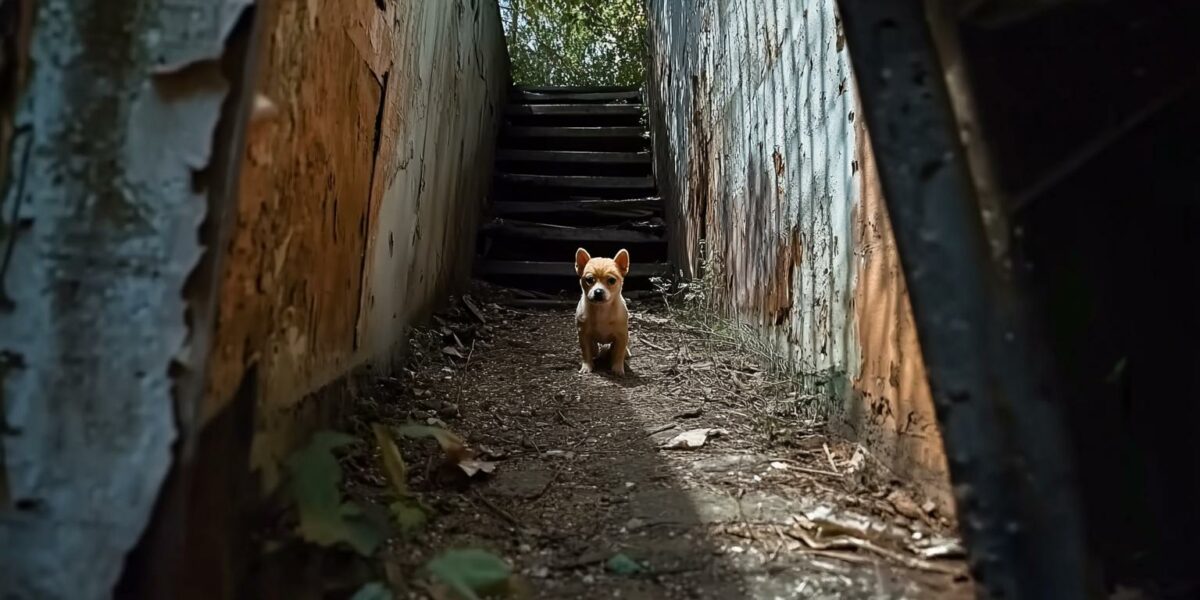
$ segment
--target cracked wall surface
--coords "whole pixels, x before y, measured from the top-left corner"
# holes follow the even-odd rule
[[[854,81],[834,1],[794,2],[707,0],[650,0],[649,5],[651,56],[649,89],[658,181],[668,202],[673,261],[688,275],[700,275],[702,265],[716,276],[716,291],[726,309],[760,329],[829,403],[826,411],[837,428],[856,439],[898,472],[921,483],[950,509],[945,460],[895,247],[866,132],[860,120]]]

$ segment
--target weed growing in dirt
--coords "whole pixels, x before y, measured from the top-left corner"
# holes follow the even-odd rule
[[[700,277],[690,280],[655,277],[651,279],[655,292],[661,297],[669,317],[682,329],[698,334],[708,353],[733,352],[752,358],[770,377],[770,381],[753,386],[752,393],[738,395],[745,399],[757,425],[769,432],[803,423],[809,425],[822,421],[828,406],[834,400],[827,374],[802,373],[783,347],[773,340],[763,325],[752,322],[736,310],[731,309],[721,287],[724,271],[722,262],[718,259],[702,261],[699,267]],[[699,255],[707,256],[702,240]]]

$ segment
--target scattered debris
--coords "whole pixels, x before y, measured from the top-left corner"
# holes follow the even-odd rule
[[[473,477],[478,473],[491,474],[495,471],[495,463],[487,461],[471,459],[468,459],[457,462],[457,466],[469,477]]]
[[[822,445],[826,456],[832,471],[836,474],[841,475],[841,473],[836,463],[827,443],[823,443]]]
[[[850,459],[843,465],[845,473],[852,474],[860,472],[866,465],[867,454],[865,449],[861,446],[857,446]]]
[[[571,310],[522,311],[499,305],[506,298],[551,299],[488,287],[468,300],[454,299],[430,328],[413,330],[407,367],[393,378],[382,377],[351,417],[359,436],[369,439],[379,423],[387,436],[374,435],[377,445],[351,444],[332,457],[346,469],[345,498],[367,514],[383,499],[383,525],[403,536],[381,548],[389,582],[435,600],[495,596],[518,597],[698,597],[691,590],[703,589],[709,598],[793,597],[803,588],[805,597],[971,597],[961,550],[948,514],[929,519],[934,505],[906,490],[902,491],[927,518],[901,517],[904,502],[886,469],[863,448],[828,435],[820,415],[809,411],[825,397],[779,374],[727,332],[705,323],[683,324],[639,309],[633,318],[635,375],[622,381],[577,375],[577,343]],[[470,596],[435,574],[428,584],[411,583],[439,550],[462,547],[503,550],[504,582]],[[349,594],[371,574],[345,588]],[[420,543],[405,540],[418,531]],[[463,358],[441,351],[454,348]]]
[[[950,539],[942,539],[934,543],[924,547],[915,548],[915,552],[923,558],[927,559],[950,558],[965,558],[966,555],[965,550],[958,540]]]
[[[911,568],[959,576],[966,575],[961,567],[941,564],[913,557],[881,546],[868,540],[848,535],[839,535],[822,539],[801,528],[794,528],[785,532],[789,536],[801,541],[810,548],[817,550],[828,550],[851,549],[868,551]]]
[[[704,446],[708,439],[728,434],[728,430],[717,428],[700,428],[684,432],[676,436],[661,446],[663,449],[695,449]]]
[[[473,301],[469,295],[463,295],[462,300],[463,304],[475,319],[481,324],[487,324],[487,320],[483,314]]]
[[[926,518],[926,513],[905,490],[895,489],[885,498],[895,509],[897,513],[907,518],[918,520],[922,520]]]
[[[673,423],[668,423],[656,427],[646,433],[647,437],[651,436],[676,428],[676,425]]]

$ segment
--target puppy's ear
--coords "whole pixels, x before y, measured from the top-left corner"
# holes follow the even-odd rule
[[[630,256],[626,249],[621,249],[615,255],[614,260],[623,277],[628,274],[630,265]]]
[[[584,248],[578,248],[575,254],[575,264],[577,275],[581,276],[587,264],[591,259],[590,255]]]

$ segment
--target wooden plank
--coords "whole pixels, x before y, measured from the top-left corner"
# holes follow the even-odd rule
[[[573,227],[500,219],[495,219],[481,227],[481,232],[492,236],[549,241],[567,241],[575,243],[598,242],[627,243],[665,243],[665,238],[656,234],[637,230],[606,228]]]
[[[515,137],[579,138],[627,138],[646,139],[644,128],[636,126],[583,127],[564,126],[508,126],[503,130],[507,135]]]
[[[506,114],[520,116],[640,116],[645,108],[640,104],[517,104],[509,105],[506,109]]]
[[[528,102],[603,102],[626,101],[640,101],[642,96],[641,91],[626,91],[622,92],[598,92],[564,93],[520,92],[513,93],[513,99]]]
[[[570,188],[609,189],[652,189],[655,185],[653,177],[649,176],[630,177],[587,175],[557,175],[497,173],[496,177],[505,182],[523,184]]]
[[[549,150],[501,149],[497,151],[496,159],[500,161],[551,162],[605,164],[649,164],[653,156],[648,152],[613,152],[591,151]]]
[[[638,198],[634,199],[571,200],[557,201],[500,201],[492,205],[493,214],[501,216],[524,215],[599,215],[613,217],[646,218],[662,212],[662,201],[658,198]]]
[[[550,262],[532,261],[504,261],[493,260],[476,263],[476,272],[481,275],[518,276],[573,277],[577,276],[572,262],[568,261]],[[671,272],[670,264],[664,263],[639,263],[635,261],[631,265],[630,278],[637,278],[660,276],[668,276]]]

